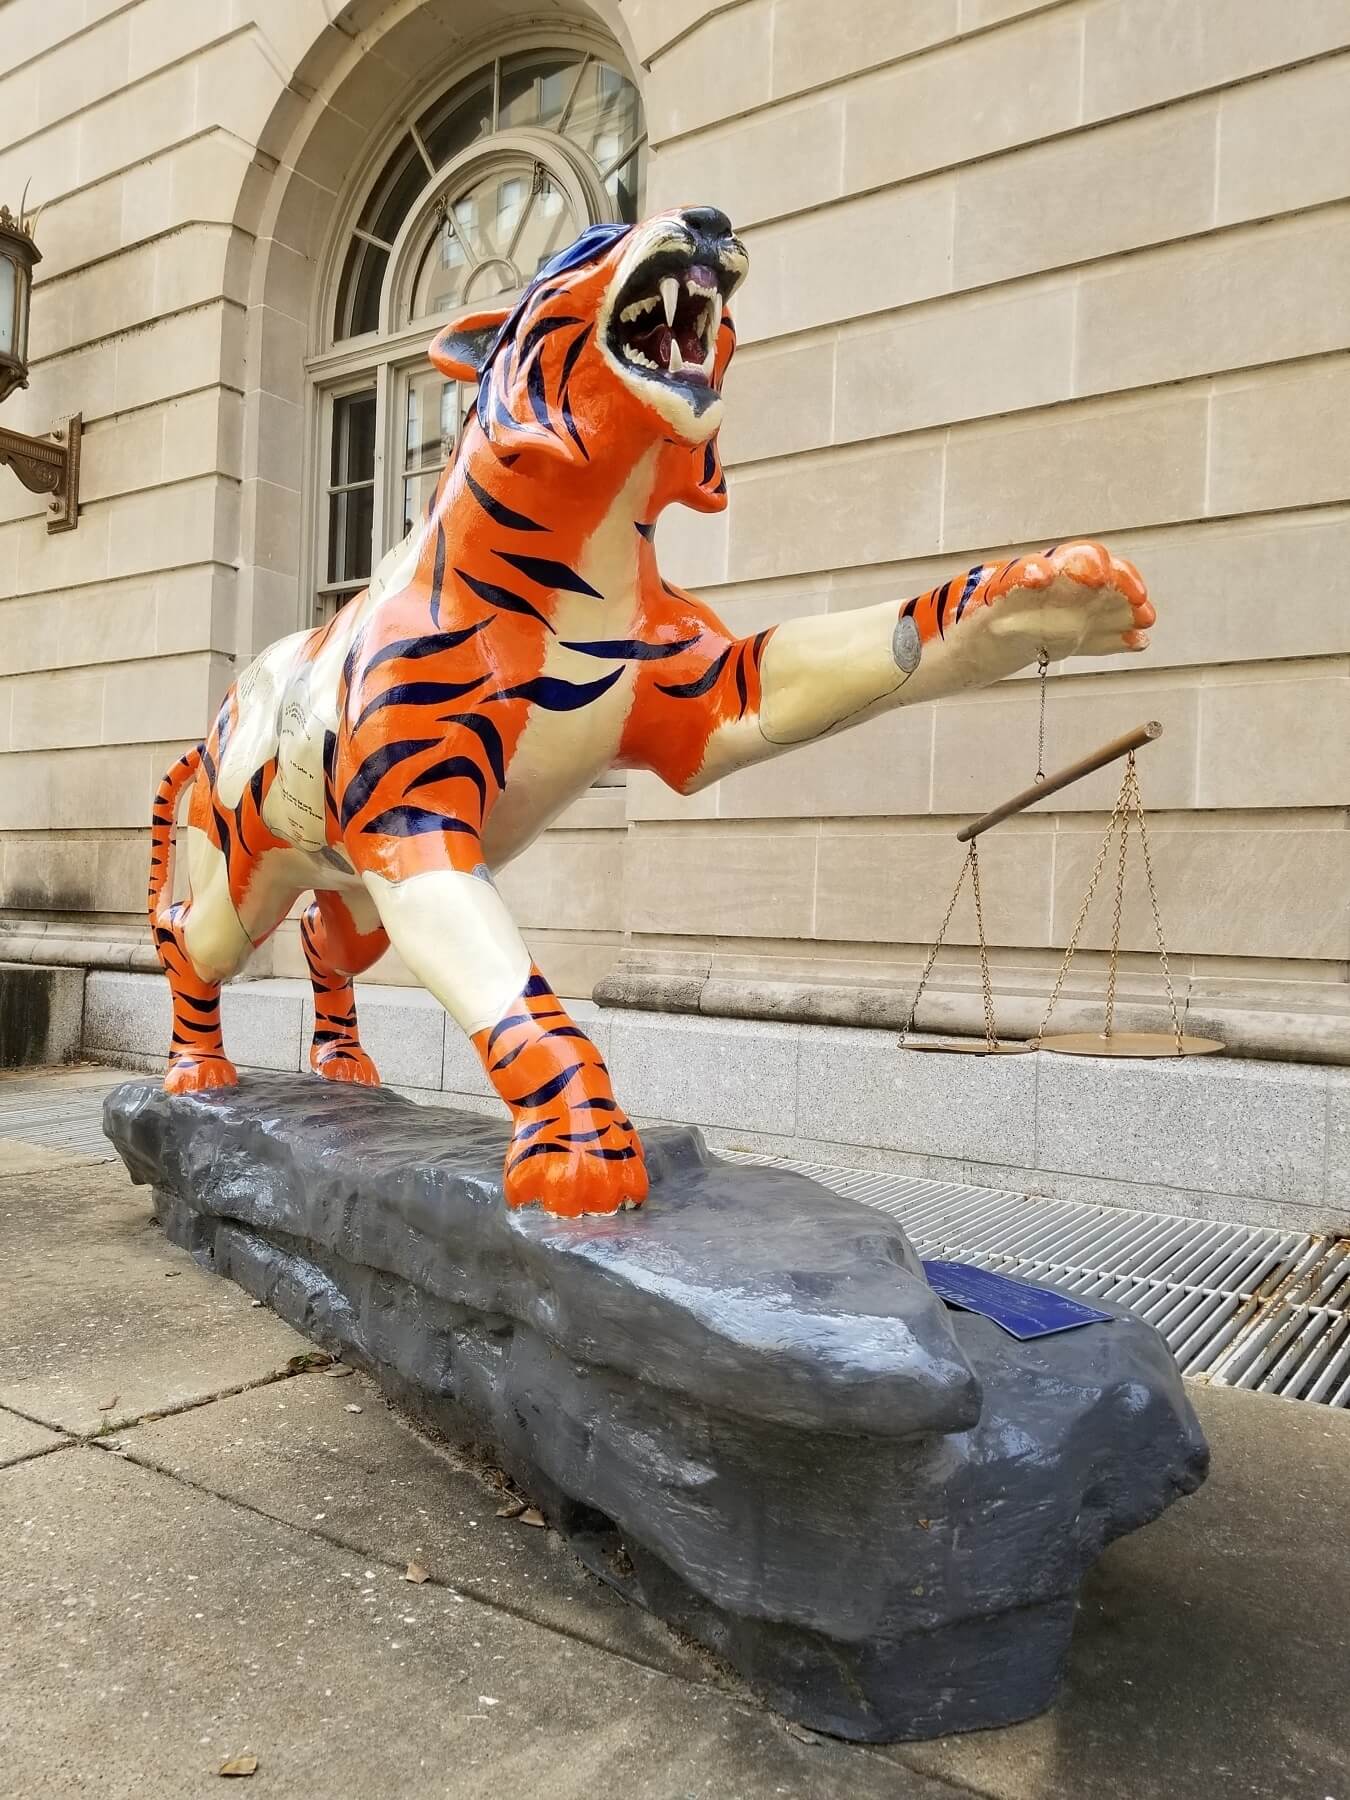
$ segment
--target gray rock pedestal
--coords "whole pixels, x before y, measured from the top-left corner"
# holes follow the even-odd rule
[[[725,1657],[769,1704],[806,1726],[876,1742],[1004,1724],[1030,1716],[1053,1701],[1069,1644],[1080,1578],[1109,1541],[1147,1522],[1204,1479],[1208,1453],[1169,1351],[1151,1327],[1125,1316],[1026,1344],[937,1300],[900,1225],[793,1173],[718,1161],[692,1129],[648,1133],[651,1198],[640,1212],[574,1222],[505,1208],[500,1191],[505,1124],[297,1075],[245,1077],[238,1088],[172,1098],[147,1081],[126,1082],[105,1101],[105,1128],[135,1180],[154,1186],[156,1213],[170,1237],[326,1348],[371,1370],[396,1404],[507,1469],[601,1578]]]

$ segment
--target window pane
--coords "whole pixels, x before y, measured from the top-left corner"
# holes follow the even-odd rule
[[[369,580],[372,564],[373,513],[374,485],[345,491],[329,496],[329,540],[327,581]]]
[[[403,531],[405,536],[426,512],[434,497],[441,470],[433,469],[405,478],[403,485]]]
[[[413,471],[433,465],[439,470],[453,450],[457,427],[457,384],[447,380],[434,368],[409,377],[406,406],[405,466]]]
[[[330,481],[333,486],[373,480],[375,461],[376,400],[373,390],[341,396],[334,401],[333,410],[331,472]]]
[[[461,86],[426,110],[419,121],[419,128],[434,165],[440,169],[462,150],[491,131],[492,83],[490,73],[486,79],[479,78],[476,85],[467,94]]]
[[[16,283],[14,263],[6,257],[0,255],[0,354],[12,354],[15,347],[15,301]]]
[[[334,327],[335,341],[378,329],[381,289],[388,258],[387,252],[354,237],[348,250],[341,281]]]
[[[614,170],[605,180],[605,188],[609,194],[616,218],[634,224],[639,218],[639,199],[645,183],[647,149],[645,144],[634,151],[625,162]]]
[[[532,126],[548,128],[556,123],[573,85],[582,57],[534,51],[503,61],[498,128]]]
[[[368,198],[358,221],[361,227],[386,242],[392,242],[408,212],[430,177],[425,164],[410,135],[402,139]]]

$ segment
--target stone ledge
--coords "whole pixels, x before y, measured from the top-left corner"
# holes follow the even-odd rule
[[[1121,1206],[1307,1231],[1350,1232],[1350,1070],[1225,1056],[1173,1064],[1038,1055],[1007,1059],[929,1058],[901,1053],[891,1031],[615,1011],[576,1001],[571,1008],[607,1057],[618,1089],[639,1119],[708,1127],[731,1143],[785,1155]],[[498,1111],[472,1047],[420,990],[358,984],[358,1008],[393,1086]],[[168,995],[162,977],[94,970],[86,981],[85,1051],[102,1059],[153,1068],[168,1044]],[[223,1002],[227,1047],[242,1068],[300,1069],[307,1053],[308,983],[277,979],[227,985]]]

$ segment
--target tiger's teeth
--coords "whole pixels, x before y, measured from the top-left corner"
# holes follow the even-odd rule
[[[624,345],[625,354],[629,360],[646,368],[657,370],[659,366],[644,354],[631,345]]]
[[[620,316],[622,322],[627,323],[634,321],[646,311],[658,305],[658,296],[654,294],[640,299],[632,303],[623,309]]]
[[[667,327],[673,328],[679,296],[680,286],[678,279],[673,276],[667,276],[659,283]]]
[[[684,360],[677,340],[672,338],[670,347],[668,367],[670,373],[674,374],[680,372],[684,366]]]

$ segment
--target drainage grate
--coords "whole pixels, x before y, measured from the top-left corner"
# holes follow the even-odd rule
[[[899,1218],[921,1256],[969,1262],[1131,1310],[1154,1325],[1169,1343],[1184,1374],[1207,1382],[1350,1408],[1350,1240],[1104,1207],[972,1186],[870,1172],[734,1150],[723,1154],[800,1171],[845,1195]],[[101,1130],[102,1095],[127,1077],[125,1070],[86,1066],[71,1069],[17,1072],[0,1077],[0,1136],[110,1160],[115,1154]]]
[[[1012,1192],[807,1163],[745,1151],[726,1154],[799,1171],[851,1198],[900,1218],[920,1256],[969,1262],[1128,1309],[1156,1326],[1186,1375],[1218,1384],[1350,1408],[1350,1240],[1098,1206]]]
[[[127,1070],[83,1065],[75,1067],[7,1072],[0,1079],[0,1139],[9,1138],[46,1148],[65,1150],[101,1160],[113,1160],[117,1154],[102,1132],[102,1096],[128,1077]]]

